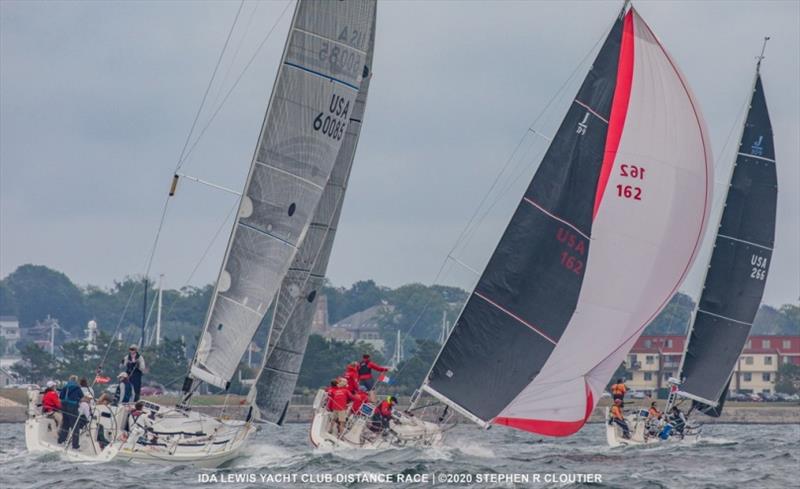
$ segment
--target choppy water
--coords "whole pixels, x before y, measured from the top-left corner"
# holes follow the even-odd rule
[[[23,424],[0,425],[0,487],[17,489],[23,487],[88,489],[97,487],[114,488],[155,487],[162,489],[189,487],[260,487],[316,488],[337,487],[359,488],[450,487],[528,487],[705,488],[780,488],[797,487],[800,476],[800,425],[730,425],[706,426],[704,441],[688,446],[670,445],[655,447],[610,449],[606,446],[602,424],[589,425],[572,438],[547,439],[500,427],[486,431],[470,426],[460,426],[453,430],[442,448],[387,450],[378,452],[346,451],[332,453],[313,450],[309,445],[306,425],[290,425],[283,428],[265,428],[252,439],[247,455],[233,461],[228,468],[213,470],[124,463],[92,464],[69,463],[54,455],[30,455],[25,451]],[[457,474],[465,483],[402,483],[324,482],[324,478],[364,473],[417,475],[438,478],[445,474]],[[547,476],[557,478],[564,474],[600,474],[603,482],[592,484],[545,483]],[[477,483],[475,479],[486,474],[528,474],[529,483]],[[272,483],[261,481],[261,476],[290,478],[295,473],[296,482]],[[220,478],[255,477],[253,483],[219,482]],[[302,482],[301,478],[323,480],[312,484]],[[540,482],[535,482],[534,474],[539,474]],[[213,482],[201,483],[202,478]]]

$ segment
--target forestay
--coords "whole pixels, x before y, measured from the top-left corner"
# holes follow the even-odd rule
[[[353,0],[332,2],[323,0],[300,0],[296,7],[287,42],[228,246],[209,309],[202,336],[191,369],[192,377],[222,388],[227,386],[305,236],[330,175],[348,127],[362,79],[375,9],[375,1]]]
[[[697,252],[707,220],[712,178],[711,156],[701,115],[682,75],[642,18],[632,8],[615,22],[470,298],[422,388],[480,424],[495,423],[552,436],[566,436],[582,428],[609,379],[646,325],[665,305],[684,278]]]
[[[771,260],[775,229],[777,197],[777,179],[773,135],[760,75],[756,73],[749,109],[738,150],[703,290],[690,331],[680,376],[685,379],[678,394],[698,401],[699,407],[709,415],[720,416],[732,373],[749,335],[752,324],[762,299]]]
[[[266,359],[257,378],[255,401],[259,409],[261,419],[278,424],[282,422],[296,384],[310,333],[319,290],[323,284],[331,252],[361,129],[368,94],[374,45],[374,33],[368,48],[363,80],[353,108],[338,157],[306,236],[281,286],[271,329]],[[373,16],[371,31],[374,32],[375,20]]]

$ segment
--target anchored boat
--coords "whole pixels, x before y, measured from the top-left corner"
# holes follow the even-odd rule
[[[636,10],[626,5],[613,25],[503,235],[420,389],[413,395],[411,408],[397,418],[381,436],[359,436],[368,415],[351,416],[344,436],[333,435],[328,427],[323,393],[318,394],[311,441],[336,447],[367,448],[436,443],[453,423],[455,412],[482,427],[501,425],[550,436],[569,436],[585,424],[607,383],[647,324],[661,311],[685,277],[697,253],[708,218],[713,178],[712,160],[704,123],[687,83],[668,54]]]
[[[773,134],[760,73],[766,42],[766,37],[757,64],[746,116],[726,193],[725,205],[721,215],[701,297],[694,312],[678,377],[674,379],[665,412],[685,401],[691,401],[686,417],[696,410],[712,417],[721,416],[736,363],[743,350],[762,299],[771,260],[775,229],[778,189]],[[656,443],[663,439],[657,436],[661,426],[638,412],[626,417],[630,426],[642,426],[630,440],[623,439],[619,428],[609,426],[607,436],[610,445]],[[694,441],[700,435],[696,423],[686,440]]]
[[[310,311],[325,273],[360,129],[371,69],[376,9],[375,0],[299,0],[297,4],[255,152],[195,356],[183,386],[182,402],[170,407],[145,402],[142,414],[132,420],[129,406],[96,405],[89,425],[79,433],[80,450],[58,444],[54,420],[41,413],[39,392],[31,391],[26,436],[28,450],[58,452],[70,459],[104,461],[112,459],[217,466],[237,456],[260,420],[281,423],[303,356],[310,325]],[[271,305],[273,313],[266,352],[257,381],[249,391],[246,417],[235,420],[193,412],[190,399],[202,383],[227,390],[239,363]],[[97,442],[100,428],[108,445]],[[175,175],[170,195],[174,194],[179,175]]]

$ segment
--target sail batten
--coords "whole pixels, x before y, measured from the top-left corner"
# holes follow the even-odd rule
[[[567,436],[584,425],[605,385],[646,323],[664,307],[694,261],[707,219],[711,190],[711,158],[704,125],[684,78],[637,12],[632,8],[615,22],[481,277],[425,381],[425,388],[437,392],[446,404],[455,405],[485,421],[551,436]]]
[[[192,367],[192,376],[220,387],[226,388],[291,265],[309,234],[314,213],[323,195],[350,123],[358,91],[364,75],[365,51],[372,36],[375,2],[371,0],[351,0],[336,2],[321,0],[300,0],[297,4],[259,139],[242,196],[236,221],[228,245]]]

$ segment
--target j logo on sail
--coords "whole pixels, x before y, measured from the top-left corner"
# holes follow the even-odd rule
[[[759,136],[758,140],[752,145],[751,150],[751,154],[755,156],[762,156],[763,154],[763,148],[762,146],[763,136]]]

